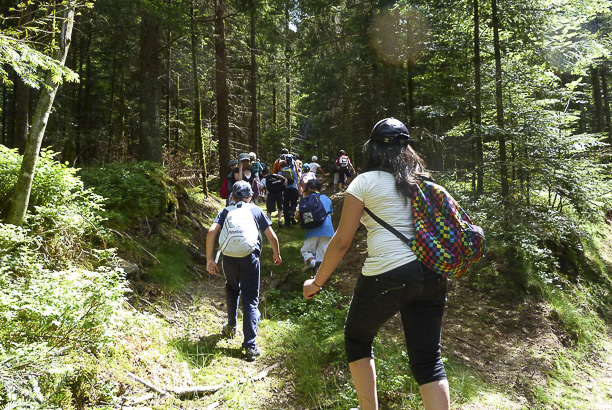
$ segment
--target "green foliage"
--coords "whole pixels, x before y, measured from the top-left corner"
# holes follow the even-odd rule
[[[43,85],[45,78],[44,73],[48,71],[53,75],[54,80],[58,83],[65,81],[74,82],[78,81],[78,75],[68,68],[62,65],[56,60],[49,56],[33,48],[22,41],[10,35],[0,33],[0,81],[7,84],[11,83],[8,73],[5,69],[6,65],[10,66],[22,80],[28,86],[36,89]]]
[[[120,227],[132,227],[145,218],[154,218],[164,214],[168,206],[169,192],[165,183],[166,177],[163,168],[158,164],[150,162],[135,162],[124,164],[108,164],[101,168],[90,168],[84,169],[79,173],[86,186],[90,186],[97,193],[105,198],[105,214],[113,225]]]
[[[269,169],[271,172],[271,165],[277,158],[283,148],[289,148],[288,135],[286,131],[280,130],[272,129],[262,135],[259,141],[259,150],[261,158],[263,158],[264,162],[269,165]]]
[[[103,238],[102,221],[102,198],[83,186],[82,182],[76,175],[77,170],[69,167],[54,160],[56,153],[46,150],[42,150],[33,183],[29,206],[29,212],[26,216],[25,227],[29,232],[27,241],[35,241],[44,248],[47,254],[53,256],[57,261],[75,258],[82,254],[82,240],[86,238],[91,242]],[[0,216],[6,216],[10,207],[11,200],[20,170],[21,157],[17,152],[0,145]]]
[[[328,391],[333,391],[335,395],[342,387],[345,382],[343,374],[334,369],[346,360],[344,356],[343,325],[346,316],[348,305],[344,299],[332,290],[326,290],[310,301],[305,300],[299,292],[283,292],[276,290],[271,290],[267,295],[265,305],[261,307],[270,316],[269,320],[286,321],[292,324],[293,330],[282,335],[280,340],[275,341],[281,346],[282,354],[288,356],[297,378],[296,390],[304,397],[314,404],[324,400],[329,395]],[[323,373],[330,375],[323,380],[318,376]]]

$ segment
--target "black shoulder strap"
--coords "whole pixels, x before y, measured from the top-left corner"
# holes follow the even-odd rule
[[[364,209],[374,220],[393,234],[399,239],[406,243],[406,244],[410,246],[411,242],[411,240],[407,238],[407,237],[380,218],[370,210],[366,207]]]

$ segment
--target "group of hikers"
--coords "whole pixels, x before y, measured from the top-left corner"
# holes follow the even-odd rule
[[[414,142],[406,126],[396,118],[386,118],[376,124],[364,145],[366,164],[358,176],[345,151],[340,151],[335,163],[334,191],[346,189],[340,221],[336,231],[332,224],[332,200],[322,193],[317,173],[327,176],[313,156],[311,164],[301,164],[285,149],[268,172],[251,154],[240,154],[236,163],[230,162],[232,182],[226,206],[217,216],[206,237],[207,271],[216,275],[222,268],[225,278],[228,319],[221,332],[223,337],[233,338],[236,333],[239,299],[242,295],[243,317],[243,346],[248,361],[254,360],[262,354],[256,342],[260,313],[258,309],[260,278],[261,232],[271,244],[274,265],[283,263],[278,238],[272,227],[271,214],[278,209],[279,227],[300,224],[305,230],[305,240],[301,250],[306,269],[312,269],[314,275],[303,283],[303,296],[310,300],[319,293],[347,251],[361,222],[367,229],[367,256],[353,294],[345,325],[345,349],[361,410],[378,409],[373,342],[380,328],[397,313],[401,314],[410,366],[415,379],[419,385],[425,409],[450,409],[450,393],[440,349],[442,317],[446,300],[446,277],[424,266],[410,247],[369,215],[374,214],[407,237],[415,237],[415,231],[410,200],[418,178],[430,178],[423,161],[413,148]],[[257,197],[266,190],[266,214],[257,204]],[[219,251],[214,255],[218,235]]]

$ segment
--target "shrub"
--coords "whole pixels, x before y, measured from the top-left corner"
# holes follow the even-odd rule
[[[163,168],[158,164],[147,162],[116,164],[108,164],[101,168],[89,168],[80,171],[81,177],[86,185],[92,187],[96,193],[105,198],[106,215],[112,224],[124,227],[129,227],[138,222],[145,217],[156,217],[160,214],[165,212],[169,197],[169,193],[164,182],[166,177]]]

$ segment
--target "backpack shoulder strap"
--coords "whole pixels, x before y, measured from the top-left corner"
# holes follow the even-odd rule
[[[366,207],[364,209],[374,220],[393,234],[399,239],[406,243],[406,244],[410,246],[411,240],[409,239],[404,235],[389,224],[383,220]]]

